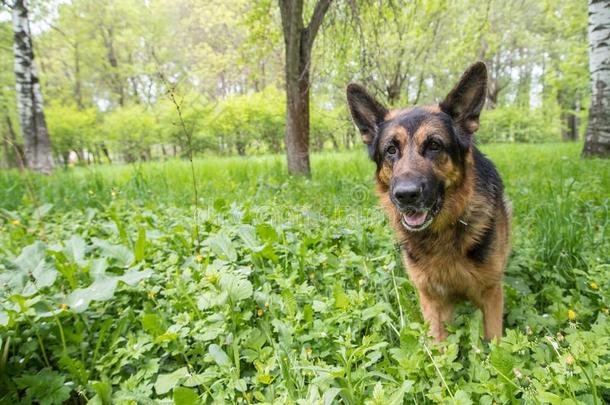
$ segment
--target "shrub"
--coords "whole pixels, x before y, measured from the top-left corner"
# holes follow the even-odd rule
[[[559,140],[560,135],[559,124],[557,120],[542,107],[532,109],[520,106],[509,106],[483,112],[481,116],[481,128],[477,135],[478,141],[482,143],[511,142],[522,142],[526,143],[549,142]]]
[[[131,162],[139,159],[146,160],[150,158],[150,148],[153,144],[158,143],[161,139],[157,122],[151,112],[141,105],[124,106],[105,115],[103,128],[106,136],[114,146],[113,150],[118,150],[123,156],[124,160]]]
[[[60,156],[62,161],[67,165],[69,153],[75,151],[81,160],[84,158],[85,149],[91,149],[95,143],[95,135],[97,131],[97,114],[96,110],[92,108],[80,110],[73,106],[60,106],[48,106],[45,111],[46,115],[47,123],[53,147],[55,153]]]
[[[241,155],[245,154],[248,147],[253,145],[258,149],[262,146],[274,152],[280,152],[282,140],[285,129],[285,96],[272,86],[260,92],[230,97],[218,104],[213,114],[208,117],[204,130],[209,138],[217,145],[217,149],[222,152],[228,152],[234,149]]]

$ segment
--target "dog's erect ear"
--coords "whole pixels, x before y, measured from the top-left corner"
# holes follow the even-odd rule
[[[365,144],[372,144],[379,124],[383,122],[388,110],[380,103],[367,93],[363,87],[354,83],[347,85],[347,100],[353,121],[361,133],[362,139]]]
[[[482,62],[477,62],[469,67],[462,76],[458,84],[456,85],[439,105],[442,111],[450,115],[458,125],[462,127],[467,133],[473,133],[479,129],[479,116],[485,104],[487,88],[487,70],[486,65]]]

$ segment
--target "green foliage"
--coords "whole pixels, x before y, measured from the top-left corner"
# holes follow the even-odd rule
[[[274,87],[268,87],[264,91],[231,97],[219,103],[215,110],[215,114],[211,115],[205,126],[205,130],[209,138],[213,140],[221,151],[228,151],[233,148],[239,155],[244,155],[249,146],[259,149],[263,146],[276,153],[280,151],[285,129],[285,96]]]
[[[17,387],[25,391],[25,395],[23,399],[23,403],[29,403],[36,402],[45,405],[62,404],[70,397],[71,387],[65,384],[65,377],[55,372],[44,369],[34,375],[24,375],[15,379]]]
[[[98,135],[99,127],[97,123],[97,113],[95,109],[91,108],[83,110],[79,110],[75,107],[61,106],[52,106],[45,109],[47,124],[54,151],[57,155],[62,156],[67,164],[67,159],[68,155],[72,150],[82,155],[82,151],[86,149],[92,150],[97,140],[103,137]]]
[[[65,162],[68,151],[79,151],[81,161],[131,161],[189,155],[189,147],[196,154],[245,155],[283,152],[284,147],[285,117],[283,45],[279,11],[276,1],[214,0],[127,0],[75,0],[67,2],[32,2],[33,23],[41,25],[33,37],[56,160]],[[525,0],[521,2],[483,2],[471,0],[399,0],[388,2],[354,1],[332,3],[317,37],[311,66],[311,151],[349,149],[360,143],[347,116],[344,88],[348,82],[359,81],[392,107],[436,103],[447,93],[467,65],[480,58],[488,65],[490,97],[483,119],[491,125],[480,134],[481,142],[536,142],[556,140],[571,125],[577,124],[572,117],[582,118],[579,131],[582,135],[589,101],[589,87],[586,3],[579,0]],[[21,144],[15,103],[11,24],[8,17],[0,23],[0,139]],[[0,164],[11,167],[19,166],[14,147],[0,141]],[[316,2],[304,1],[304,18],[309,20]],[[173,104],[166,95],[172,91],[181,109],[183,125]],[[7,119],[17,135],[12,136]]]
[[[67,399],[98,404],[167,401],[179,404],[224,402],[392,404],[411,403],[498,403],[601,404],[610,401],[609,257],[608,214],[610,180],[604,160],[580,161],[578,144],[485,146],[484,150],[498,165],[514,207],[513,251],[505,277],[506,336],[497,343],[482,342],[481,314],[470,305],[460,306],[448,340],[440,345],[429,341],[418,307],[416,293],[402,268],[390,226],[378,206],[370,176],[374,168],[364,152],[313,155],[313,178],[289,178],[280,157],[215,158],[194,161],[201,194],[199,224],[201,243],[194,242],[188,165],[180,160],[58,172],[49,177],[0,173],[0,307],[0,358],[0,402],[61,403]]]
[[[140,105],[131,105],[131,106],[120,108],[105,114],[104,119],[103,131],[106,139],[119,151],[125,156],[127,162],[145,158],[150,155],[150,149],[153,144],[157,143],[160,138],[157,122],[151,111]]]
[[[496,143],[513,142],[530,143],[553,142],[559,141],[560,136],[559,123],[555,115],[549,113],[547,109],[543,108],[529,109],[531,108],[515,105],[511,106],[502,107],[492,110],[485,110],[481,115],[481,123],[479,132],[476,135],[477,140],[482,143]]]

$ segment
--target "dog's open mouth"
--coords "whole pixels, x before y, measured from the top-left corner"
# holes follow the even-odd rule
[[[420,210],[416,211],[411,211],[401,212],[401,223],[407,230],[412,231],[419,231],[424,229],[428,227],[433,220],[433,216],[430,210]]]

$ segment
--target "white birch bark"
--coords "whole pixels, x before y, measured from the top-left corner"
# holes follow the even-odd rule
[[[591,88],[592,92],[588,126],[585,136],[585,143],[583,151],[583,156],[591,156],[610,157],[610,151],[610,0],[589,0],[588,10],[589,14],[588,31],[590,50],[589,68],[591,77]]]
[[[43,103],[39,80],[34,61],[34,55],[29,21],[27,0],[14,0],[12,10],[12,22],[14,37],[14,44],[13,48],[15,59],[16,94],[19,119],[24,143],[24,151],[27,167],[35,171],[48,174],[52,171],[54,166],[51,145],[43,109]]]

